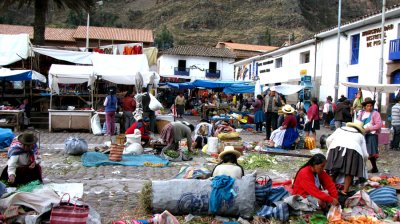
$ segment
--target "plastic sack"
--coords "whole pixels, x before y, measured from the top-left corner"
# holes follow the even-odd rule
[[[342,210],[340,205],[338,206],[331,206],[331,207],[327,215],[327,216],[329,223],[335,222],[337,221],[341,221],[342,219]]]
[[[153,111],[155,111],[163,109],[163,107],[161,103],[151,94],[148,95],[150,95],[150,99],[149,108]]]
[[[125,148],[123,152],[124,156],[125,154],[138,155],[143,154],[144,149],[143,148],[141,145],[142,144],[136,143],[132,143],[126,147]]]
[[[172,215],[169,211],[165,210],[162,214],[155,214],[151,221],[152,223],[157,224],[179,224],[179,222],[176,217]]]
[[[70,137],[66,139],[64,143],[65,143],[65,153],[66,153],[70,155],[80,155],[88,151],[88,145],[85,139],[80,138],[76,137]]]
[[[140,130],[136,129],[135,128],[134,134],[128,134],[125,136],[127,140],[127,143],[131,143],[129,144],[136,143],[141,144],[141,135]]]
[[[100,122],[100,118],[98,114],[97,113],[93,115],[91,119],[91,128],[94,135],[100,135],[102,134],[102,130]]]

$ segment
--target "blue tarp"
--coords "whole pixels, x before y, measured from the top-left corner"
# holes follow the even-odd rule
[[[192,83],[197,87],[210,88],[222,88],[232,86],[233,84],[237,84],[242,82],[235,81],[231,81],[213,80],[196,80]]]
[[[195,86],[194,86],[192,82],[178,83],[174,83],[168,82],[167,85],[172,88],[181,90],[186,89],[192,89],[197,87]]]
[[[4,128],[0,128],[0,149],[6,148],[6,147],[10,146],[11,143],[14,137],[15,137],[11,129]]]
[[[35,71],[31,70],[12,70],[5,68],[1,68],[0,71],[0,80],[11,81],[18,81],[33,80],[37,80],[45,83],[46,82],[46,78],[41,74]]]
[[[234,84],[230,86],[224,88],[223,92],[227,94],[244,93],[254,93],[255,91],[255,87],[254,85],[240,84]]]
[[[123,155],[122,157],[122,161],[118,162],[112,161],[108,159],[108,155],[102,153],[96,152],[87,152],[85,153],[84,153],[81,159],[83,166],[90,167],[100,166],[107,165],[111,165],[134,166],[144,166],[144,162],[150,162],[154,164],[164,164],[164,167],[169,165],[169,161],[158,156],[146,154],[140,155]]]

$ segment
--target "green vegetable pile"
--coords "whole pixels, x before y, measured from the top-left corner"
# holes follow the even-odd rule
[[[167,150],[163,153],[166,155],[172,158],[178,158],[180,155],[181,154],[177,151],[173,150]]]
[[[250,154],[249,156],[245,157],[243,161],[239,161],[240,165],[242,165],[244,169],[249,170],[253,170],[259,168],[264,169],[269,168],[273,165],[278,163],[277,162],[274,157],[270,155],[260,154]]]
[[[388,185],[389,183],[390,182],[386,179],[382,179],[378,181],[379,184],[384,185]]]

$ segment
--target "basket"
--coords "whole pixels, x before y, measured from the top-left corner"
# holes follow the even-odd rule
[[[165,126],[170,123],[170,121],[164,120],[157,120],[156,123],[158,133],[161,134],[162,131]]]
[[[122,145],[125,144],[126,139],[125,136],[126,138],[125,134],[120,134],[116,136],[116,144]]]
[[[123,145],[113,144],[110,147],[110,149],[109,160],[113,161],[117,161],[117,162],[122,160],[122,155],[124,150],[124,146]]]

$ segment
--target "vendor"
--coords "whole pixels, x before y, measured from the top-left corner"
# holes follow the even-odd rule
[[[30,124],[31,112],[31,105],[29,104],[29,100],[30,99],[26,98],[22,101],[24,102],[18,107],[18,109],[23,110],[24,114],[23,125],[24,125],[24,129],[27,129]]]
[[[161,133],[161,137],[162,141],[168,145],[161,150],[164,152],[168,150],[178,150],[179,148],[179,141],[180,141],[185,138],[187,139],[187,146],[189,151],[191,151],[192,145],[192,139],[191,134],[194,130],[194,126],[193,125],[188,123],[189,122],[181,121],[183,122],[177,121],[179,122],[172,122],[168,124],[162,129]]]
[[[136,102],[133,97],[132,92],[131,90],[128,90],[124,97],[122,101],[122,106],[124,122],[124,130],[126,130],[133,124],[135,120],[134,121],[133,113],[136,109]]]
[[[114,87],[110,87],[109,92],[110,93],[106,96],[103,106],[104,104],[106,115],[106,126],[107,130],[106,135],[107,135],[111,136],[115,134],[115,116],[118,106],[118,100],[115,94],[116,94],[116,88]]]
[[[236,179],[241,179],[244,174],[244,170],[242,166],[238,164],[237,160],[240,156],[241,155],[239,151],[235,150],[233,146],[227,146],[223,149],[225,150],[219,154],[219,157],[221,161],[218,165],[215,166],[212,172],[212,176],[226,175]]]
[[[194,137],[195,141],[193,145],[193,148],[198,149],[202,148],[203,146],[207,144],[207,138],[212,136],[213,131],[213,127],[209,122],[208,120],[204,119],[202,119],[199,124],[196,125],[195,131],[195,135]]]
[[[223,121],[216,123],[214,136],[217,137],[221,133],[227,133],[236,132],[235,128],[234,128],[227,123],[229,122]]]
[[[304,165],[299,169],[294,179],[293,188],[293,194],[300,195],[305,198],[309,196],[315,197],[319,201],[318,203],[321,209],[325,209],[328,203],[334,205],[339,205],[338,198],[338,193],[335,187],[335,183],[333,182],[331,178],[324,170],[327,162],[326,157],[322,154],[316,154]],[[326,190],[327,192],[323,191]]]
[[[282,108],[282,113],[284,113],[285,117],[281,127],[275,130],[271,133],[270,140],[267,140],[267,142],[268,146],[273,147],[281,147],[287,149],[293,149],[297,139],[299,135],[296,129],[297,125],[297,120],[293,113],[295,112],[294,108],[290,105],[288,104],[283,107]]]
[[[364,137],[365,131],[363,127],[363,122],[356,120],[354,123],[348,122],[345,127],[340,127],[331,135],[326,140],[328,151],[327,164],[325,169],[329,171],[334,179],[342,179],[344,176],[344,188],[341,194],[346,195],[353,181],[354,176],[367,179],[366,170],[366,162],[368,159],[368,152],[366,146],[366,142]]]
[[[139,116],[137,118],[138,120],[131,125],[126,131],[125,134],[134,134],[135,129],[136,129],[140,130],[141,134],[141,142],[145,142],[144,143],[143,145],[147,145],[150,141],[150,132],[146,129],[148,129],[150,123],[150,119],[147,117],[143,118]]]
[[[16,137],[11,144],[8,153],[8,160],[7,165],[4,169],[1,175],[0,179],[8,182],[10,186],[16,186],[29,183],[37,180],[42,182],[42,170],[40,165],[39,165],[41,161],[38,149],[37,142],[37,138],[34,134],[30,132],[26,132]]]

